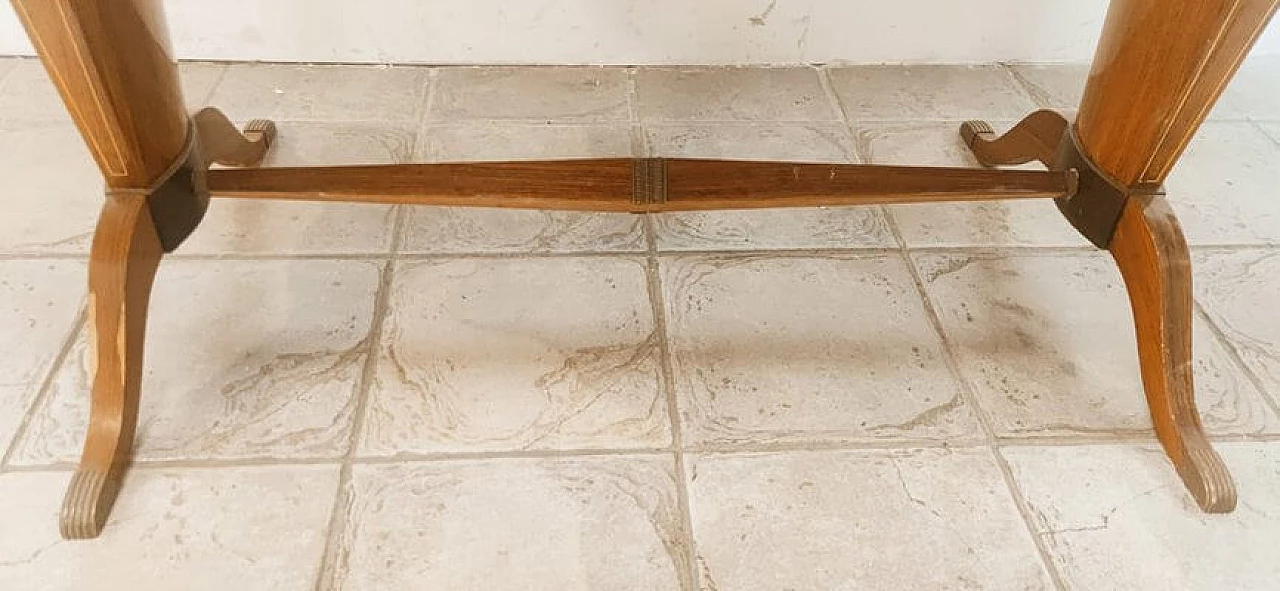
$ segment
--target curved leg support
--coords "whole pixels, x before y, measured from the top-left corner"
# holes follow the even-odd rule
[[[60,517],[60,530],[65,539],[94,538],[100,533],[118,493],[129,459],[137,419],[147,307],[155,273],[163,251],[145,198],[137,196],[108,196],[95,231],[90,260],[89,325],[93,361],[90,421],[80,464],[66,493]]]
[[[1056,158],[1060,143],[1068,127],[1068,122],[1062,115],[1050,110],[1040,110],[1029,115],[1003,136],[997,137],[990,125],[984,121],[967,121],[962,124],[960,130],[962,138],[981,164],[989,167],[1022,164],[1038,160],[1051,169],[1055,168]]]
[[[259,165],[276,139],[277,131],[274,122],[264,119],[255,119],[249,122],[243,131],[237,129],[219,109],[208,107],[195,114],[194,119],[200,140],[202,152],[206,162],[237,167],[251,167]]]
[[[1185,484],[1203,510],[1210,513],[1232,512],[1236,504],[1236,489],[1223,462],[1208,442],[1194,400],[1191,333],[1192,313],[1191,268],[1187,246],[1177,219],[1164,198],[1157,196],[1129,198],[1110,245],[1110,251],[1121,271],[1129,294],[1134,317],[1143,382],[1157,436]]]

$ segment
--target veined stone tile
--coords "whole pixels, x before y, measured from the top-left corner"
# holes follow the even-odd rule
[[[887,66],[858,66],[829,68],[829,74],[834,88],[849,119],[856,124],[862,121],[885,120],[905,121],[927,119],[961,120],[974,119],[1016,120],[1036,110],[1037,106],[1004,66],[976,66],[962,67],[929,65]]]
[[[990,451],[983,449],[810,452],[739,455],[695,455],[688,460],[691,515],[697,553],[697,568],[703,589],[1048,589],[1054,588]]]
[[[616,258],[537,258],[404,262],[397,267],[359,450],[361,455],[388,456],[403,452],[453,452],[537,449],[612,448],[656,448],[670,445],[666,399],[661,390],[659,350],[643,260]]]
[[[807,67],[773,68],[655,67],[637,69],[636,82],[638,97],[637,112],[642,121],[839,121],[839,116],[822,87],[818,70]]]
[[[675,384],[686,446],[748,446],[772,443],[831,443],[896,438],[963,438],[977,436],[977,423],[946,363],[944,350],[922,307],[918,291],[901,257],[893,256],[851,256],[722,255],[663,258],[661,272]]]
[[[425,103],[430,69],[420,67],[299,65],[285,64],[236,64],[227,67],[225,74],[210,98],[210,103],[221,109],[234,120],[246,120],[258,118],[298,121],[340,121],[417,122]]]
[[[0,347],[5,353],[0,359],[0,450],[7,449],[19,426],[49,373],[73,327],[79,306],[83,303],[87,275],[85,265],[78,261],[44,261],[2,260],[0,264]]]
[[[963,373],[999,436],[1150,433],[1151,421],[1140,375],[1136,341],[1127,294],[1118,270],[1107,255],[1100,253],[1025,255],[936,253],[913,256]],[[1209,432],[1218,434],[1273,433],[1280,427],[1264,399],[1216,340],[1208,326],[1197,320],[1193,324],[1193,349],[1198,407]]]
[[[473,120],[598,121],[627,121],[630,117],[629,103],[630,85],[628,69],[613,67],[453,67],[440,69],[437,78],[430,119],[448,121]]]
[[[623,457],[441,462],[356,467],[342,499],[342,529],[332,561],[335,569],[323,579],[321,589],[352,591],[392,589],[464,589],[552,591],[611,589],[694,589],[689,574],[687,533],[682,525],[670,457]]]
[[[6,525],[0,539],[0,588],[29,591],[111,591],[126,589],[142,591],[252,589],[313,590],[321,559],[339,473],[336,466],[252,467],[205,469],[132,469],[100,539],[67,542],[58,535],[59,508],[70,473],[11,473],[0,475],[0,519]]]
[[[1196,271],[1195,284],[1199,301],[1212,321],[1224,334],[1230,347],[1234,349],[1248,368],[1257,376],[1273,400],[1280,404],[1280,316],[1276,311],[1276,303],[1280,298],[1280,252],[1273,250],[1226,252],[1202,251],[1193,256],[1193,267]]]
[[[1167,181],[1169,199],[1179,218],[1189,243],[1193,245],[1229,245],[1280,244],[1280,199],[1275,198],[1275,188],[1280,185],[1280,146],[1248,122],[1208,122],[1200,129]]]
[[[0,217],[0,252],[11,254],[87,254],[103,199],[103,180],[76,128],[70,122],[48,121],[22,122],[0,120],[0,176],[6,180],[0,192],[5,204],[5,214]]]
[[[340,457],[347,451],[358,381],[368,346],[367,339],[380,266],[366,261],[168,261],[160,266],[151,303],[135,455],[141,459],[189,460],[203,459]],[[37,411],[13,461],[25,465],[77,461],[88,421],[91,355],[83,334],[53,381],[51,392]]]
[[[1239,489],[1239,503],[1234,512],[1224,515],[1205,515],[1190,496],[1160,448],[1153,446],[1018,447],[1003,449],[1033,516],[1033,526],[1046,543],[1069,589],[1268,589],[1280,578],[1280,561],[1276,560],[1277,534],[1280,530],[1280,517],[1274,509],[1280,502],[1280,446],[1269,444],[1217,444]]]

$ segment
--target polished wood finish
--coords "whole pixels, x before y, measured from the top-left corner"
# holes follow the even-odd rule
[[[126,196],[108,196],[100,217],[91,250],[88,301],[90,342],[92,346],[92,390],[90,420],[80,465],[73,477],[63,504],[60,525],[62,535],[69,539],[97,537],[120,488],[132,445],[140,395],[147,310],[154,276],[163,252],[145,200]]]
[[[1182,479],[1203,510],[1213,513],[1231,512],[1236,506],[1236,490],[1224,464],[1207,440],[1194,400],[1192,342],[1192,276],[1188,249],[1178,221],[1163,196],[1130,199],[1123,213],[1112,242],[1110,251],[1124,278],[1134,316],[1142,378],[1153,422],[1159,439]]]
[[[275,123],[264,119],[254,119],[247,124],[243,131],[237,129],[221,111],[215,108],[209,107],[199,111],[193,118],[206,167],[210,164],[216,163],[221,165],[245,167],[258,165],[265,157],[276,138],[277,130]]]
[[[1114,0],[1075,124],[1050,111],[1036,112],[1001,137],[983,122],[965,122],[960,133],[981,163],[989,167],[1040,161],[1049,171],[933,168],[668,159],[610,159],[574,161],[207,170],[210,165],[258,166],[276,138],[274,123],[256,119],[241,132],[214,108],[187,115],[169,49],[160,0],[11,0],[106,180],[107,196],[91,251],[89,314],[93,348],[91,418],[82,459],[64,501],[61,530],[68,539],[97,536],[123,483],[137,419],[147,305],[156,268],[164,252],[178,246],[202,219],[211,189],[220,196],[635,212],[1054,197],[1073,222],[1113,255],[1125,279],[1133,309],[1144,385],[1159,439],[1195,498],[1207,512],[1231,511],[1236,493],[1223,463],[1208,444],[1194,404],[1191,364],[1191,277],[1185,241],[1158,188],[1270,17],[1280,0]]]
[[[1075,126],[1082,152],[1117,185],[1130,187],[1134,193],[1148,192],[1163,182],[1251,47],[1276,10],[1280,0],[1194,0],[1158,3],[1147,0],[1113,0]],[[1159,439],[1192,495],[1206,512],[1226,512],[1236,507],[1235,491],[1223,462],[1209,447],[1194,405],[1191,364],[1191,275],[1184,242],[1175,217],[1161,196],[1130,196],[1109,247],[1126,280],[1134,314],[1144,385]]]
[[[11,0],[14,7],[103,174],[108,188],[148,189],[167,172],[187,144],[188,118],[179,84],[176,66],[171,59],[161,0]]]
[[[1065,172],[966,169],[670,159],[643,161],[648,165],[663,170],[664,187],[660,196],[636,199],[637,162],[627,158],[594,160],[212,170],[209,174],[210,191],[216,196],[229,197],[404,203],[410,204],[620,212],[646,212],[825,206],[931,201],[951,201],[1062,197],[1074,191],[1073,174]]]
[[[1076,197],[1058,202],[1073,224],[1094,242],[1109,249],[1124,276],[1134,316],[1143,384],[1158,438],[1196,502],[1207,512],[1229,512],[1236,506],[1236,491],[1224,463],[1208,442],[1194,402],[1191,342],[1191,272],[1187,248],[1177,220],[1159,188],[1279,5],[1280,0],[1216,0],[1155,2],[1150,0],[1113,0],[1072,134],[1062,132],[1059,119],[1040,111],[1029,117],[1004,136],[997,139],[986,124],[972,121],[962,126],[961,135],[985,165],[1014,164],[1038,160],[1051,169],[1073,166],[1082,169]],[[1065,137],[1052,156],[1046,149],[1054,135]]]
[[[989,124],[983,121],[967,121],[960,126],[961,137],[981,164],[988,167],[995,166],[1018,165],[1038,160],[1049,169],[1058,169],[1057,160],[1060,145],[1069,125],[1067,119],[1055,111],[1042,110],[1033,113],[1024,119],[1002,136],[997,136]]]
[[[1084,152],[1102,169],[1108,171],[1119,184],[1131,186],[1161,184],[1274,13],[1280,0],[1112,0],[1076,122],[1078,133]]]

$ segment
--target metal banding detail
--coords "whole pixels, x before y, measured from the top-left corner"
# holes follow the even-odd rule
[[[643,158],[633,160],[633,171],[632,185],[633,189],[632,204],[639,206],[643,206],[666,203],[667,199],[667,184],[666,163],[664,159],[658,158]]]

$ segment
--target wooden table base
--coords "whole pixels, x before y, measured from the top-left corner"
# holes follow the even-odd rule
[[[1230,512],[1236,504],[1236,491],[1222,461],[1208,443],[1194,403],[1191,362],[1191,276],[1187,245],[1159,187],[1280,2],[1276,0],[1113,0],[1077,120],[1072,124],[1056,112],[1037,111],[1000,138],[984,122],[966,122],[960,134],[983,164],[990,167],[1040,161],[1046,171],[871,166],[669,159],[640,159],[255,169],[275,138],[275,125],[260,119],[237,131],[216,108],[187,115],[170,53],[160,0],[11,0],[106,179],[107,197],[93,241],[89,275],[89,312],[94,361],[90,423],[82,459],[64,501],[60,530],[66,538],[92,538],[101,532],[129,465],[141,388],[143,340],[150,289],[161,254],[175,249],[199,224],[211,196],[639,212],[1053,197],[1070,222],[1095,244],[1111,252],[1124,278],[1132,304],[1143,382],[1157,436],[1193,497],[1206,512]],[[243,168],[208,171],[211,162]]]

